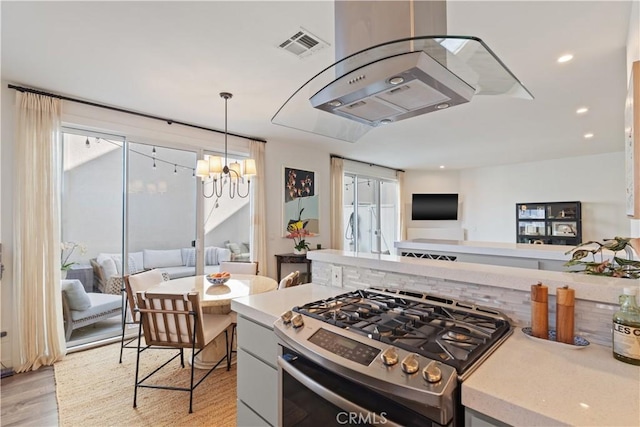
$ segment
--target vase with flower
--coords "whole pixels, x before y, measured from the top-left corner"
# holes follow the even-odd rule
[[[287,227],[288,233],[286,237],[294,240],[294,254],[306,254],[307,250],[309,250],[309,245],[305,238],[314,236],[314,234],[309,232],[306,228],[308,221],[304,221],[301,219],[304,208],[299,210],[298,218],[293,220],[289,220]]]
[[[304,227],[306,226],[306,222],[301,221],[297,221],[289,224],[286,230],[290,233],[286,237],[294,240],[294,253],[299,254],[305,254],[309,248],[309,245],[306,240],[306,237],[313,235],[307,231]]]
[[[62,242],[61,247],[61,278],[64,279],[66,278],[68,271],[74,265],[78,263],[69,260],[77,248],[81,254],[86,253],[86,247],[82,244],[74,242]]]

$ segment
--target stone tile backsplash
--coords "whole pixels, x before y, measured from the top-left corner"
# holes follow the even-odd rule
[[[530,293],[521,291],[483,285],[419,276],[342,265],[342,287],[347,290],[375,287],[385,287],[391,289],[410,290],[444,296],[493,308],[502,312],[509,317],[517,328],[530,325]],[[611,326],[613,313],[618,309],[618,305],[581,300],[577,294],[575,309],[575,333],[585,338],[591,342],[611,347]],[[332,264],[323,262],[314,261],[312,265],[313,282],[320,285],[332,286],[331,275]],[[555,296],[549,295],[549,327],[555,329]]]

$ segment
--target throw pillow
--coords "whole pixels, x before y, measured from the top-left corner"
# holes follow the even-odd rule
[[[206,247],[205,250],[205,265],[217,265],[219,264],[217,251],[218,247]]]
[[[225,245],[233,254],[240,254],[241,252],[240,246],[236,243],[231,242]]]
[[[231,252],[229,249],[223,248],[218,248],[220,247],[216,248],[217,252],[217,264],[219,264],[222,262],[227,262],[231,260]]]
[[[183,265],[181,251],[180,249],[164,250],[148,250],[143,250],[144,264],[144,268],[146,269],[181,266]]]
[[[183,264],[184,265],[188,267],[195,267],[196,263],[196,249],[194,248],[184,248],[180,251],[182,252]]]
[[[241,245],[240,243],[242,253],[249,253],[250,251],[250,247],[249,243],[242,242]]]
[[[131,274],[143,270],[143,265],[142,252],[135,252],[128,255],[128,272]],[[102,265],[107,258],[112,259],[115,263],[116,270],[118,276],[122,276],[123,273],[122,258],[121,254],[99,253],[96,259],[97,262]],[[108,274],[106,278],[110,277]]]
[[[129,254],[129,274],[133,274],[144,270],[143,254],[142,250],[138,252],[133,252]]]
[[[104,273],[105,279],[108,279],[113,276],[117,276],[118,272],[116,264],[113,258],[104,258],[102,262],[100,264],[102,268]]]
[[[91,301],[82,284],[79,280],[62,280],[61,285],[62,290],[65,293],[68,305],[71,310],[81,311],[89,309],[91,306]]]

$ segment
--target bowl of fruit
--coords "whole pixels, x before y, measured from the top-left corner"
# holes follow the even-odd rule
[[[222,284],[226,282],[230,279],[230,273],[226,272],[221,272],[217,273],[213,273],[206,275],[206,280],[213,284]]]

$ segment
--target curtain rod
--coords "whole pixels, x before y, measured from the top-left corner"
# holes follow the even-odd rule
[[[330,158],[339,158],[344,160],[366,164],[370,166],[374,166],[388,169],[393,170],[399,172],[405,172],[404,170],[400,169],[393,168],[369,162],[358,160],[348,158],[338,155],[332,154],[331,153]]]
[[[215,129],[165,118],[148,114],[111,106],[69,97],[61,95],[24,87],[8,84],[8,88],[23,92],[31,93],[83,104],[115,111],[152,119],[163,121],[169,125],[176,124],[217,133],[224,134],[225,132]],[[227,132],[228,135],[250,140],[266,143],[266,140],[259,138],[250,137],[233,133]]]

